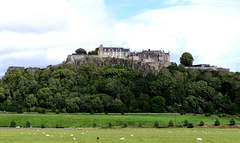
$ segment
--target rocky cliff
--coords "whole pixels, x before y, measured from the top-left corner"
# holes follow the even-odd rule
[[[113,58],[100,58],[96,55],[97,56],[91,55],[69,55],[66,61],[63,62],[62,65],[65,66],[68,64],[74,65],[73,66],[74,68],[78,68],[77,67],[88,62],[93,62],[97,65],[95,66],[99,66],[99,67],[107,64],[112,66],[121,65],[127,68],[141,72],[144,74],[150,73],[158,74],[159,70],[154,66],[152,66],[146,63],[140,62],[142,61],[137,61],[125,59]]]

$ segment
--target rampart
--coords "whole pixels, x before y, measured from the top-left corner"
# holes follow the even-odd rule
[[[127,68],[141,72],[145,75],[150,72],[158,75],[159,69],[154,66],[152,66],[146,63],[140,61],[136,61],[127,59],[113,58],[103,57],[105,58],[98,57],[98,55],[69,55],[66,61],[63,62],[62,65],[65,66],[68,64],[74,65],[73,66],[74,68],[78,68],[77,67],[88,62],[92,62],[96,64],[97,67],[100,67],[107,64],[112,66],[121,65]]]

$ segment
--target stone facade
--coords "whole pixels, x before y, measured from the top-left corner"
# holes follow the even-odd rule
[[[197,64],[199,65],[194,65],[191,67],[187,67],[185,68],[193,69],[204,70],[213,71],[217,71],[227,74],[234,74],[234,72],[230,72],[230,69],[229,68],[225,68],[214,66],[209,65],[211,64]]]
[[[157,68],[159,67],[164,68],[168,67],[171,63],[170,62],[170,54],[160,50],[157,50],[153,51],[149,49],[150,50],[144,50],[141,52],[130,52],[130,49],[125,49],[121,47],[103,47],[103,45],[100,45],[99,47],[98,56],[101,57],[107,57],[114,58],[127,59],[131,60],[140,61],[144,63],[146,63]]]
[[[27,71],[35,72],[35,71],[40,69],[41,68],[33,67],[29,67],[27,68],[15,66],[9,66],[6,73],[5,72],[6,75],[15,70],[29,70]]]
[[[99,47],[98,56],[101,57],[106,57],[115,58],[126,59],[130,54],[130,49],[125,49],[121,47],[103,47],[102,43]]]

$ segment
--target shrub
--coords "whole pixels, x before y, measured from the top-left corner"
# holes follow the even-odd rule
[[[230,123],[231,127],[233,125],[235,125],[235,120],[232,118],[231,118]]]
[[[199,126],[204,126],[204,122],[202,121],[200,121]]]
[[[206,118],[207,117],[211,116],[211,114],[209,113],[205,113]]]
[[[13,119],[11,122],[11,127],[15,127],[16,125],[16,123]]]
[[[111,128],[112,127],[112,123],[110,121],[109,123],[109,128]]]
[[[30,112],[32,112],[36,111],[36,107],[35,106],[30,108]]]
[[[96,127],[96,123],[94,121],[93,126],[94,127]]]
[[[156,128],[159,127],[159,124],[157,120],[154,124],[154,128],[155,126]]]
[[[214,125],[217,126],[221,125],[220,124],[220,122],[217,118]]]
[[[59,128],[59,126],[60,125],[56,124],[56,128]]]
[[[187,113],[183,110],[181,110],[180,115],[185,115]]]
[[[188,125],[188,121],[186,120],[185,119],[183,126],[187,126]]]
[[[26,127],[30,127],[31,123],[30,125],[30,121],[26,121]]]
[[[127,123],[125,122],[122,127],[124,128],[127,127]]]
[[[38,107],[37,110],[37,112],[41,114],[45,114],[46,113],[46,109],[44,108]]]
[[[46,113],[46,109],[44,107],[42,110],[42,114],[45,114]]]
[[[142,127],[142,124],[141,121],[138,125],[138,127]]]
[[[194,128],[193,123],[188,123],[187,126],[187,128],[193,128],[193,126]]]
[[[43,122],[41,125],[41,128],[45,128],[45,126]]]
[[[59,114],[61,112],[57,109],[55,110],[56,114]]]
[[[38,113],[42,113],[42,108],[40,107],[38,107],[37,110]]]
[[[183,127],[183,125],[181,124],[175,126],[179,127]]]
[[[173,121],[171,119],[168,124],[169,127],[173,127]]]

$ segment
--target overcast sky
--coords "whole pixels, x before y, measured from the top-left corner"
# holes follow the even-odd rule
[[[190,52],[194,58],[194,64],[209,64],[229,68],[233,71],[240,71],[240,0],[0,0],[0,76],[3,76],[9,66],[39,67],[43,68],[49,65],[59,64],[63,61],[78,48],[82,47],[87,51],[93,50],[101,44],[105,46],[119,46],[139,51],[143,49],[161,50],[170,51],[171,57],[171,62],[179,63],[179,59],[183,52]]]

